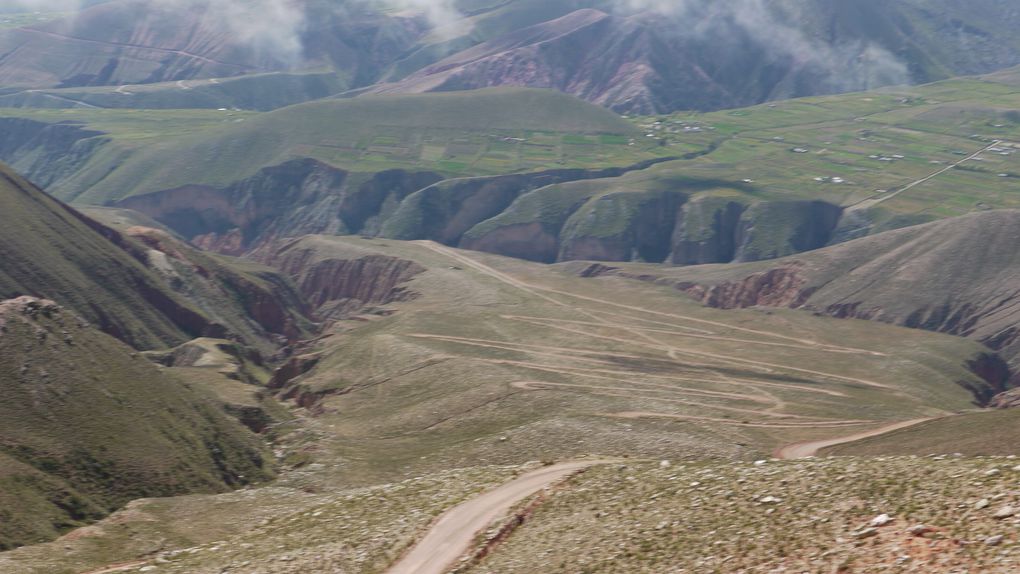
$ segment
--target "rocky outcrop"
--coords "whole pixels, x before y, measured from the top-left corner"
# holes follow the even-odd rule
[[[1020,408],[1020,388],[1014,388],[996,395],[990,400],[988,405],[990,408],[1005,409]]]
[[[798,266],[792,265],[773,269],[750,275],[742,281],[718,284],[707,287],[691,284],[683,289],[698,298],[706,305],[717,308],[726,309],[746,308],[755,306],[798,307],[803,306],[815,289],[807,286],[807,280],[798,270]]]
[[[137,226],[126,229],[125,234],[149,249],[140,255],[144,263],[166,280],[168,287],[190,301],[206,316],[213,318],[224,327],[222,334],[269,352],[282,340],[293,341],[302,336],[308,326],[306,316],[308,308],[293,285],[275,270],[250,263],[206,254],[160,230]]]

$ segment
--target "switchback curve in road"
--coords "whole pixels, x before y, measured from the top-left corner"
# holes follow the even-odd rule
[[[775,451],[775,457],[786,460],[813,457],[822,449],[829,447],[877,436],[898,430],[914,426],[935,419],[930,417],[899,422],[856,434],[836,438],[795,443],[781,447]]]

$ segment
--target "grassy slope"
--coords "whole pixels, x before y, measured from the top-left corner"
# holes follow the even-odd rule
[[[849,207],[871,199],[880,199],[978,151],[995,141],[1020,142],[1020,117],[1009,112],[1020,106],[1020,89],[992,76],[985,78],[958,79],[912,88],[893,88],[867,93],[798,99],[744,109],[703,114],[675,114],[634,120],[646,134],[668,141],[669,145],[717,142],[718,149],[695,160],[671,164],[677,171],[696,177],[751,180],[761,199],[818,199]],[[1015,191],[1020,190],[1020,171],[1015,149],[991,152],[870,208],[877,230],[911,221],[940,218],[988,208],[1020,206]],[[845,183],[818,182],[816,178],[842,177]],[[792,152],[797,147],[807,153]]]
[[[47,297],[71,308],[102,329],[138,348],[147,349],[177,344],[202,334],[228,331],[245,343],[272,353],[275,343],[272,332],[295,338],[308,326],[301,314],[303,304],[288,283],[274,271],[253,263],[203,253],[160,232],[152,232],[154,243],[164,253],[134,242],[123,224],[119,232],[106,229],[56,201],[4,167],[0,171],[0,209],[10,217],[0,234],[6,264],[0,270],[0,299],[24,295]],[[114,212],[100,210],[99,215],[112,217],[114,228],[119,224]]]
[[[53,190],[59,197],[76,197],[78,202],[91,203],[193,183],[224,185],[251,175],[259,169],[297,157],[312,157],[345,169],[372,172],[395,167],[429,169],[452,175],[479,175],[557,167],[595,167],[631,164],[663,154],[655,145],[628,146],[634,127],[610,112],[563,94],[547,91],[508,88],[474,92],[315,101],[262,114],[226,111],[178,110],[8,110],[4,115],[48,121],[77,120],[109,134],[114,139],[74,176],[58,184]]]
[[[722,295],[723,306],[744,305],[760,300],[764,304],[786,305],[796,300],[795,292],[804,291],[806,306],[812,310],[861,317],[963,335],[989,344],[1015,364],[1020,353],[1016,333],[1019,320],[1015,304],[1020,283],[1020,260],[1015,247],[1020,231],[1020,210],[982,212],[888,232],[773,261],[739,264],[668,268],[623,264],[624,271],[636,274],[648,273],[675,283],[732,286],[772,269],[783,268],[794,272],[798,280],[786,285],[762,283],[755,289],[747,288],[729,304]]]
[[[303,74],[267,73],[212,80],[199,80],[111,87],[70,88],[19,92],[0,98],[0,107],[55,108],[73,108],[78,107],[152,109],[234,108],[246,110],[266,111],[306,101],[327,97],[343,91],[347,85],[335,74]]]
[[[0,242],[3,246],[4,264],[0,270],[0,299],[21,295],[34,295],[50,298],[70,307],[85,317],[137,346],[150,347],[183,341],[190,337],[173,320],[151,305],[144,293],[161,293],[163,289],[158,279],[143,266],[84,222],[70,210],[6,169],[0,167],[0,212],[4,213],[5,224],[0,231]]]
[[[50,304],[33,307],[7,302],[2,309],[0,347],[0,455],[19,464],[5,467],[2,511],[6,517],[0,530],[0,545],[7,546],[45,540],[84,521],[97,518],[133,498],[219,490],[268,477],[267,455],[258,439],[224,414],[208,396],[165,374],[122,343],[89,327],[72,313]]]
[[[851,456],[948,454],[961,453],[967,456],[1012,455],[1016,453],[1016,438],[1020,428],[1020,409],[1008,409],[966,414],[931,421],[876,437],[824,449],[821,454],[833,456]]]
[[[878,423],[970,408],[972,397],[956,382],[976,380],[961,365],[982,347],[961,339],[864,322],[825,319],[798,312],[718,311],[702,308],[671,289],[617,279],[581,279],[545,266],[475,253],[437,252],[420,243],[311,236],[288,247],[288,251],[310,250],[318,261],[381,255],[412,260],[429,269],[402,287],[421,295],[415,299],[385,306],[397,313],[377,312],[335,326],[336,335],[324,338],[307,351],[321,353],[322,361],[287,392],[305,403],[322,398],[324,442],[316,457],[346,461],[339,476],[358,481],[477,463],[508,463],[589,453],[661,456],[752,456],[784,443],[813,437],[840,436]],[[486,263],[512,279],[475,267],[475,263]]]
[[[1015,165],[1016,149],[988,153],[900,194],[894,192],[976,152],[997,139],[1020,142],[1020,118],[1009,111],[1020,107],[1020,91],[1004,73],[983,78],[957,79],[919,87],[793,100],[744,109],[704,114],[677,114],[632,120],[637,134],[609,113],[556,93],[513,89],[315,102],[261,114],[191,110],[5,110],[2,115],[47,121],[74,120],[108,133],[114,142],[103,147],[79,172],[55,186],[55,193],[87,203],[189,183],[226,184],[251,174],[260,167],[307,155],[349,170],[371,172],[394,167],[435,170],[448,175],[479,175],[556,167],[622,165],[657,156],[677,156],[708,149],[705,155],[656,167],[648,179],[679,177],[744,185],[752,194],[751,200],[820,200],[844,206],[859,205],[873,231],[995,207],[1017,207],[1020,171]],[[843,184],[814,179],[843,177]],[[125,163],[107,177],[110,166]],[[616,186],[615,180],[605,180],[606,189]]]

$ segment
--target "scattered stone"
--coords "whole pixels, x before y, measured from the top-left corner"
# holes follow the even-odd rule
[[[999,469],[995,468],[989,470],[984,473],[985,476],[995,476],[999,474],[1001,474],[1000,473]]]
[[[767,462],[766,460],[757,460],[753,462],[754,466],[762,466],[768,463]]]
[[[1013,516],[1018,512],[1015,508],[1007,505],[1001,508],[993,514],[993,518],[999,519],[1003,519],[1008,518]]]
[[[894,520],[890,515],[884,513],[871,520],[870,525],[872,527],[880,527],[884,526],[888,524]]]
[[[783,501],[782,499],[770,495],[760,498],[759,501],[764,504],[777,504]]]
[[[989,506],[990,503],[988,499],[982,499],[975,503],[974,507],[976,510],[980,510],[985,508]]]
[[[857,539],[863,539],[872,537],[877,536],[878,532],[879,532],[877,528],[868,527],[854,532],[852,534],[853,537]]]
[[[660,461],[659,466],[662,468],[667,468],[671,466],[671,462],[668,460],[664,460]]]
[[[985,545],[990,546],[997,546],[1001,544],[1004,538],[1004,535],[995,535],[987,538],[983,541]]]

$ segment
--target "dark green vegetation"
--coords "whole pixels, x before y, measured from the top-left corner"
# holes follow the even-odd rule
[[[122,343],[92,328],[79,316],[46,300],[25,297],[0,303],[0,513],[0,549],[45,540],[107,514],[132,499],[148,496],[165,496],[197,491],[215,492],[271,477],[271,459],[260,440],[222,411],[210,395],[161,370]]]
[[[102,227],[48,196],[5,168],[0,177],[0,208],[4,214],[4,224],[1,228],[4,264],[0,271],[0,298],[7,299],[23,295],[31,295],[50,298],[74,310],[103,330],[139,347],[147,347],[182,341],[197,335],[208,323],[192,308],[166,291],[156,276],[116,245],[120,234],[107,233]]]
[[[2,167],[0,171],[0,211],[5,217],[0,235],[3,257],[0,269],[0,488],[0,548],[42,541],[101,517],[134,498],[218,491],[270,478],[273,465],[264,443],[241,424],[257,431],[289,418],[288,414],[254,386],[269,380],[263,356],[276,352],[280,345],[303,335],[311,325],[304,315],[305,305],[289,283],[276,272],[254,263],[201,252],[164,231],[135,225],[113,210],[98,210],[118,231],[78,213]],[[164,348],[203,334],[233,338],[210,346],[204,338],[152,356],[172,369],[159,368],[133,349]]]

